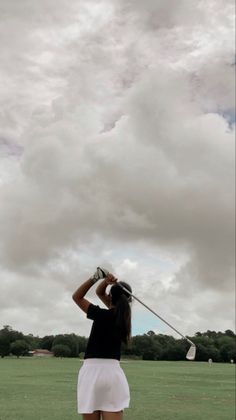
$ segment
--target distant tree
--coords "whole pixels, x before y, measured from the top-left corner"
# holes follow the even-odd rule
[[[155,336],[155,332],[151,330],[147,332],[147,335],[151,337],[154,336]]]
[[[76,335],[74,334],[63,334],[65,335],[60,334],[62,335],[57,335],[54,339],[52,344],[52,348],[54,348],[57,344],[61,344],[69,347],[70,351],[70,355],[67,357],[78,357],[79,353],[80,352],[78,339]]]
[[[214,340],[217,338],[217,332],[215,331],[207,330],[207,332],[203,333],[203,336],[205,336]]]
[[[149,349],[151,350],[146,350],[143,354],[143,360],[156,360],[156,354],[154,349]]]
[[[17,356],[18,359],[21,355],[25,355],[29,350],[29,346],[25,340],[16,340],[15,342],[11,343],[10,348],[10,350],[12,354]]]
[[[70,357],[79,357],[79,354],[84,353],[86,349],[88,338],[79,336],[74,334],[62,334],[55,336],[50,335],[40,338],[31,334],[25,335],[23,333],[13,330],[11,326],[5,325],[0,331],[0,356],[4,357],[10,354],[11,349],[17,354],[20,350],[20,345],[12,344],[18,341],[23,341],[27,343],[29,349],[42,348],[51,350],[59,345],[67,347],[61,350],[63,356]],[[137,358],[143,358],[149,360],[184,360],[189,347],[188,343],[184,340],[177,340],[172,336],[161,334],[156,334],[151,330],[145,334],[132,337],[132,343],[129,347],[122,345],[122,355]],[[211,359],[215,362],[229,362],[231,359],[236,360],[235,333],[229,329],[224,332],[207,330],[206,332],[197,332],[193,337],[189,337],[197,346],[196,360],[203,361]]]
[[[234,332],[233,331],[228,329],[228,330],[225,331],[225,335],[226,335],[235,339],[236,336]]]
[[[55,357],[70,357],[71,353],[71,348],[70,350],[69,346],[62,344],[56,344],[56,345],[52,347],[52,352],[53,352]]]
[[[218,341],[220,354],[221,356],[221,361],[225,362],[229,362],[232,358],[233,359],[235,360],[236,354],[235,340],[233,337],[226,335],[225,336],[220,338]]]
[[[155,334],[155,335],[151,337],[151,349],[153,349],[155,353],[155,360],[161,360],[163,356],[163,347],[159,341],[158,339],[158,335]]]
[[[78,353],[85,352],[87,346],[88,338],[87,338],[83,336],[76,336],[78,351]]]
[[[25,337],[23,333],[13,330],[11,326],[7,325],[5,325],[0,331],[0,353],[1,357],[3,357],[9,355],[11,350],[11,344],[17,341],[18,340],[23,340],[28,343],[28,348],[30,348],[30,340],[32,340],[35,338],[31,335]]]
[[[0,354],[2,358],[9,355],[10,353],[10,347],[12,340],[13,342],[12,335],[13,331],[11,327],[9,325],[5,325],[0,331]]]
[[[133,353],[139,356],[143,356],[144,353],[150,350],[151,343],[151,339],[148,335],[144,334],[146,335],[138,335],[132,338],[132,349]]]
[[[207,350],[209,358],[213,360],[215,362],[220,362],[221,360],[221,355],[219,350],[218,349],[215,345],[212,345],[208,347]]]
[[[207,350],[207,347],[203,344],[201,344],[200,341],[197,345],[196,358],[197,361],[207,361],[209,358],[209,354]]]
[[[4,332],[2,333],[9,339],[10,343],[20,339],[24,339],[24,336],[22,332],[19,332],[15,330],[13,330],[11,326],[7,325],[6,324],[0,332]]]
[[[175,344],[171,344],[167,347],[165,357],[166,360],[184,360],[186,356],[186,352],[184,347],[181,343],[177,343]]]
[[[168,335],[160,334],[159,334],[154,337],[154,339],[155,345],[159,354],[159,358],[158,356],[157,359],[164,360],[173,360],[173,354],[174,350],[173,349],[176,344],[176,340],[172,337]]]
[[[48,335],[50,336],[44,336],[44,337],[40,339],[39,345],[41,349],[46,349],[50,351],[51,351],[51,350],[53,343],[53,342],[55,338],[53,335]]]
[[[24,340],[28,343],[29,349],[29,350],[33,350],[39,348],[40,348],[40,339],[37,335],[36,337],[31,334],[27,334],[29,335],[24,335]]]
[[[10,343],[8,339],[6,338],[2,332],[0,332],[0,354],[1,358],[5,358],[4,357],[9,355],[10,353]]]

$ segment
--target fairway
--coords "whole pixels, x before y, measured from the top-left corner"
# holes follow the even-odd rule
[[[210,367],[207,363],[187,362],[159,362],[129,361],[121,364],[127,376],[131,391],[131,408],[125,411],[125,419],[130,420],[191,420],[202,420],[212,418],[220,420],[235,420],[234,405],[234,382],[235,366],[228,364],[214,364]],[[77,420],[81,418],[76,411],[76,391],[77,375],[81,362],[77,359],[69,359],[5,358],[0,360],[0,420]]]

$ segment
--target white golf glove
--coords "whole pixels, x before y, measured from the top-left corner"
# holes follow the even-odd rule
[[[105,269],[100,267],[97,267],[97,269],[94,274],[91,278],[92,281],[93,279],[93,283],[95,283],[99,280],[105,278],[109,274],[108,270]]]

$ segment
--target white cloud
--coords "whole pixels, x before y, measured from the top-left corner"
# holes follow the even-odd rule
[[[35,3],[24,0],[20,7],[14,2],[0,4],[5,15],[0,31],[3,36],[1,77],[0,184],[0,255],[2,278],[0,287],[1,321],[23,330],[41,334],[63,330],[73,331],[78,322],[83,333],[88,333],[88,323],[73,305],[70,297],[76,286],[90,275],[97,265],[106,266],[131,283],[136,294],[162,313],[170,316],[170,321],[182,320],[183,333],[194,332],[201,329],[233,329],[232,290],[234,279],[234,127],[229,127],[226,116],[234,106],[234,81],[233,2],[207,0],[198,2],[182,0],[178,2],[154,1],[143,2],[136,0],[109,2],[71,1],[69,6],[65,1]],[[8,302],[6,295],[15,297]]]

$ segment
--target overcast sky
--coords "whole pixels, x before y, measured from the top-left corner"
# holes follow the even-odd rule
[[[234,0],[62,0],[0,0],[1,78],[0,93],[0,328],[7,324],[18,330],[39,335],[64,333],[89,334],[91,323],[72,301],[71,293],[101,265],[114,272],[119,278],[130,283],[135,294],[183,333],[191,335],[198,331],[234,329],[234,96],[235,53],[234,48]],[[170,329],[135,302],[133,306],[133,334],[144,333],[152,329],[157,332],[172,333]],[[99,303],[92,289],[87,296],[95,303]]]

